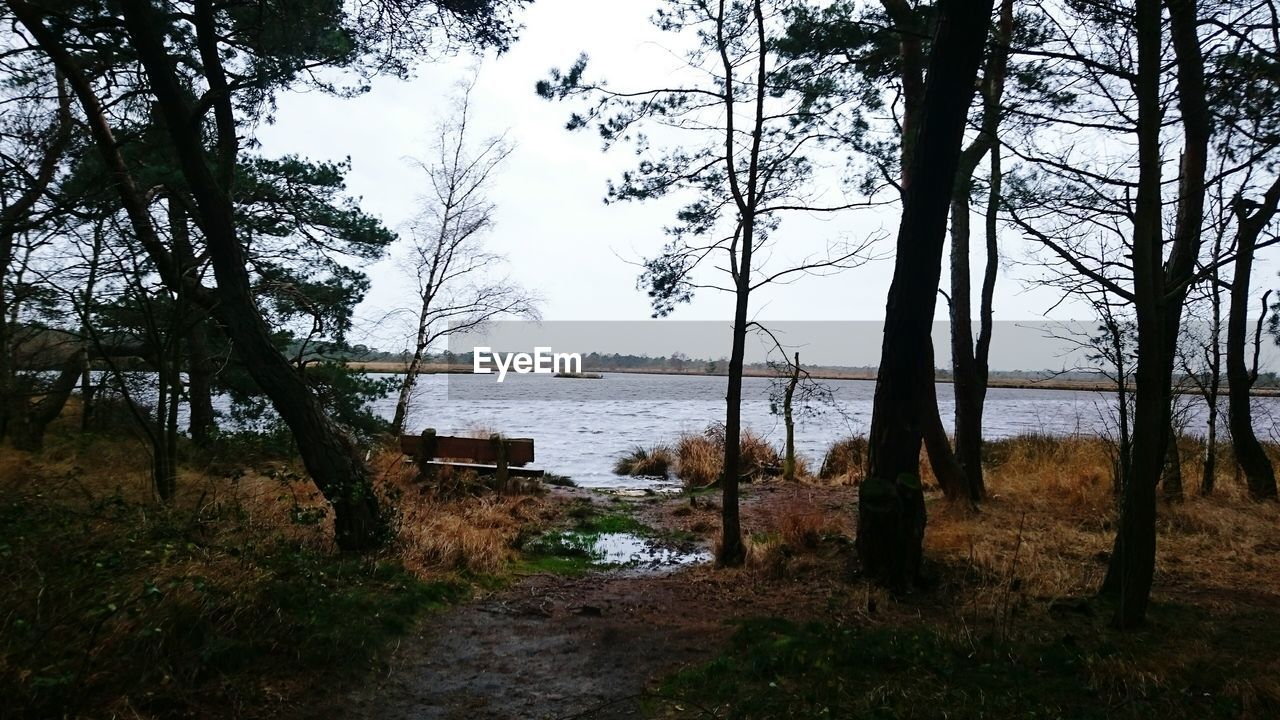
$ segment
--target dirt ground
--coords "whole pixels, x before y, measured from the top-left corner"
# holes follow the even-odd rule
[[[767,481],[744,487],[742,518],[749,559],[742,569],[716,569],[706,564],[650,571],[613,569],[576,576],[528,575],[504,589],[430,618],[392,653],[386,673],[344,698],[349,715],[366,719],[625,718],[682,713],[661,706],[656,684],[676,670],[708,661],[725,649],[740,620],[770,617],[872,626],[987,628],[1003,637],[1016,630],[1029,636],[1102,637],[1104,621],[1082,598],[1092,597],[1105,570],[1113,533],[1110,492],[1101,474],[1077,452],[1072,462],[1040,458],[1025,466],[1009,461],[993,495],[978,514],[951,507],[934,492],[927,494],[931,527],[926,537],[927,589],[896,597],[854,576],[851,546],[857,489],[851,486]],[[1135,654],[1116,690],[1093,690],[1124,699],[1145,683],[1176,686],[1197,662],[1249,662],[1236,690],[1245,708],[1269,708],[1280,699],[1270,678],[1273,656],[1244,641],[1269,636],[1280,602],[1275,583],[1280,561],[1275,505],[1250,503],[1232,493],[1161,506],[1160,557],[1153,596],[1160,604],[1193,607],[1202,632],[1151,657]],[[610,511],[625,503],[635,518],[661,533],[710,548],[719,531],[719,494],[620,500],[584,490],[557,490],[553,498],[570,504],[587,500]],[[1171,628],[1153,620],[1150,642],[1167,636]],[[1275,717],[1267,711],[1253,711],[1249,717]]]
[[[652,571],[608,570],[579,576],[531,575],[505,590],[428,620],[416,634],[402,642],[390,659],[389,672],[348,698],[349,713],[357,718],[407,720],[503,718],[638,718],[650,683],[681,666],[710,659],[734,630],[733,619],[768,616],[798,619],[823,616],[856,605],[851,585],[840,580],[845,553],[836,548],[825,557],[807,556],[783,574],[756,568],[720,572],[706,565]],[[825,511],[853,508],[854,488],[823,488],[772,483],[751,488],[742,502],[746,533],[770,529],[764,518],[775,517],[775,505],[805,503],[820,493]],[[718,529],[718,497],[711,495],[692,506],[687,499],[638,500],[635,515],[656,529],[693,529],[705,538]],[[607,506],[609,499],[585,490],[558,491],[566,498],[588,498]]]

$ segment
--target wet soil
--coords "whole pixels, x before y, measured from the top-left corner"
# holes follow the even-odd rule
[[[658,679],[686,665],[712,658],[735,629],[735,620],[763,616],[800,618],[824,617],[853,602],[851,587],[840,580],[838,551],[826,558],[812,556],[776,575],[760,569],[715,570],[706,564],[676,567],[611,569],[573,576],[542,574],[525,577],[507,589],[431,618],[393,652],[387,672],[348,698],[346,714],[356,718],[404,720],[515,718],[630,718],[642,716],[645,703],[657,702],[649,691]],[[682,530],[702,539],[703,550],[718,530],[718,497],[710,494],[691,503],[688,498],[648,498],[634,501],[633,513],[647,525],[665,531]],[[777,504],[810,502],[809,496],[821,496],[823,510],[852,508],[853,488],[822,489],[776,483],[749,489],[743,503],[744,527],[750,532],[770,530],[765,524]],[[579,489],[557,492],[569,500],[586,498],[605,507],[619,503],[611,498]]]

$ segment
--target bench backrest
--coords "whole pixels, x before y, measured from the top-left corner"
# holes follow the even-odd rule
[[[424,442],[429,444],[434,437],[434,448],[425,454],[425,459],[441,458],[470,461],[476,463],[496,463],[499,458],[499,449],[494,439],[430,435],[425,433],[421,435],[405,435],[400,437],[400,445],[403,452],[416,458],[424,458]],[[507,461],[510,465],[521,466],[534,461],[534,440],[529,438],[503,438],[499,441],[505,445]]]

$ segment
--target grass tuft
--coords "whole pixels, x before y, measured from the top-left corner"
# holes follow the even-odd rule
[[[637,446],[615,462],[614,473],[618,475],[631,476],[637,476],[666,477],[670,469],[675,463],[675,456],[672,450],[665,446],[660,445],[652,448]]]

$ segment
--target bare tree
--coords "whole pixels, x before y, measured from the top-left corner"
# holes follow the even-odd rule
[[[587,97],[595,101],[584,114],[573,114],[568,128],[579,129],[595,123],[606,143],[634,142],[642,158],[637,170],[609,188],[609,201],[644,200],[685,192],[694,196],[677,214],[677,223],[666,230],[673,238],[659,256],[646,260],[639,284],[650,293],[655,316],[666,316],[701,288],[732,292],[735,300],[727,386],[722,494],[722,536],[716,560],[722,565],[740,565],[745,556],[739,513],[742,376],[752,293],[771,283],[789,282],[804,274],[830,274],[865,262],[867,243],[830,242],[824,250],[769,263],[773,250],[783,248],[772,239],[784,214],[796,211],[831,213],[861,204],[839,201],[825,205],[813,185],[816,149],[831,135],[823,112],[815,112],[788,83],[789,60],[776,53],[776,43],[784,30],[789,3],[772,0],[670,0],[654,19],[661,29],[694,37],[697,43],[686,55],[691,72],[668,85],[624,91],[584,80],[586,57],[538,84],[538,93],[546,98]],[[665,137],[675,129],[684,140],[653,157],[644,125],[660,126]],[[697,272],[709,264],[728,277],[728,282],[704,280]]]
[[[1207,263],[1208,280],[1188,300],[1188,313],[1195,321],[1184,324],[1178,347],[1178,357],[1183,376],[1205,403],[1206,413],[1206,427],[1199,492],[1203,495],[1210,495],[1214,489],[1218,467],[1219,406],[1221,397],[1223,366],[1223,324],[1221,259],[1226,251],[1224,240],[1232,220],[1228,201],[1224,195],[1222,182],[1216,182],[1209,193],[1209,208],[1206,212],[1206,221],[1213,240]]]
[[[1135,7],[1110,1],[1043,10],[1058,31],[1037,52],[1055,55],[1071,69],[1075,101],[1070,110],[1049,119],[1034,131],[1046,144],[1014,151],[1048,179],[1037,198],[1022,192],[1026,205],[1010,210],[1015,222],[1049,251],[1061,288],[1087,296],[1104,291],[1132,306],[1137,329],[1133,425],[1119,527],[1103,592],[1119,599],[1114,624],[1126,629],[1144,621],[1154,574],[1156,535],[1156,490],[1168,453],[1176,347],[1187,295],[1204,277],[1201,254],[1208,165],[1213,128],[1205,70],[1230,50],[1217,34],[1200,32],[1212,19],[1221,22],[1219,6],[1206,13],[1195,0],[1139,0]],[[1172,162],[1170,136],[1180,139],[1177,183],[1164,181],[1164,167]],[[1073,135],[1094,138],[1089,144],[1062,139]],[[1176,189],[1176,196],[1164,197],[1165,188]]]
[[[403,433],[413,393],[429,347],[450,335],[473,330],[499,317],[537,319],[537,297],[505,277],[494,277],[493,269],[506,261],[502,256],[484,251],[483,236],[492,229],[494,206],[485,195],[492,177],[512,150],[502,137],[489,137],[471,146],[467,132],[471,121],[470,100],[474,79],[464,87],[451,116],[436,128],[431,158],[415,161],[424,173],[428,188],[421,198],[422,209],[406,230],[411,240],[405,268],[418,287],[413,350],[400,385],[391,432]]]

